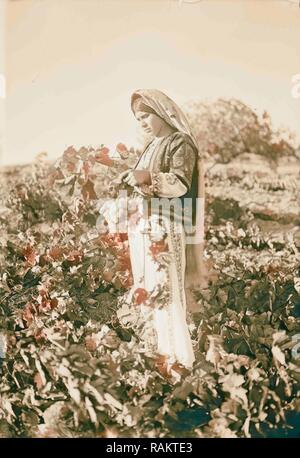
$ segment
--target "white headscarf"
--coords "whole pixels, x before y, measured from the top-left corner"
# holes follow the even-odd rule
[[[166,122],[177,130],[186,134],[190,137],[197,151],[198,151],[198,146],[197,141],[191,130],[189,123],[185,115],[175,102],[171,99],[165,94],[159,90],[155,89],[138,89],[132,94],[131,99],[131,107],[134,114],[135,114],[135,101],[138,99],[142,99],[142,102],[153,110],[159,116]]]

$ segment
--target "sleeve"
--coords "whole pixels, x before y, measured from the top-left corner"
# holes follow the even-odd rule
[[[196,162],[196,151],[186,139],[185,137],[180,135],[173,140],[171,147],[170,168],[168,172],[151,172],[152,189],[154,194],[160,197],[179,197],[187,193],[191,186],[193,172]]]
[[[174,173],[170,172],[159,172],[157,173],[151,173],[153,194],[160,197],[165,197],[169,198],[174,197],[179,197],[185,194],[189,190],[186,186]]]
[[[179,197],[185,194],[188,189],[182,182],[175,174],[170,172],[166,173],[161,172],[157,173],[149,172],[150,176],[150,184],[137,184],[134,188],[138,193],[145,197],[165,197],[169,198],[174,197]]]

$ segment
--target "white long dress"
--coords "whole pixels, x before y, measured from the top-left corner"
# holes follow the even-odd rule
[[[147,330],[145,334],[145,349],[166,356],[169,363],[178,362],[188,368],[192,367],[195,357],[186,317],[186,301],[184,288],[185,258],[185,234],[181,222],[172,221],[165,216],[159,225],[157,215],[143,218],[143,193],[137,185],[134,197],[139,206],[141,217],[136,224],[128,227],[128,237],[131,262],[134,284],[128,297],[130,302],[134,301],[135,290],[145,290],[154,297],[150,306],[142,303],[139,309]],[[161,185],[160,197],[176,197],[182,195],[186,192],[186,187],[173,173],[160,175]],[[162,139],[155,138],[144,153],[138,165],[138,169],[147,169]],[[151,251],[154,242],[161,238],[161,233],[165,234],[164,242],[168,248],[167,254],[155,257]],[[152,293],[160,289],[161,296]]]

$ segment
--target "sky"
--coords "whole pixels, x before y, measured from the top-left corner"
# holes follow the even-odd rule
[[[215,100],[219,97],[236,97],[260,112],[268,110],[276,126],[286,126],[297,132],[300,139],[300,98],[292,98],[292,76],[300,73],[300,8],[290,0],[204,0],[200,1],[182,0],[0,0],[0,15],[4,21],[4,59],[0,59],[0,74],[5,74],[6,84],[5,113],[2,140],[2,164],[27,163],[41,152],[47,152],[50,158],[59,157],[70,144],[76,147],[105,144],[113,150],[118,141],[134,147],[138,144],[138,127],[130,108],[130,93],[139,88],[157,88],[166,93],[180,105],[190,100]]]
[[[0,165],[1,163],[1,159],[3,155],[4,138],[4,134],[5,126],[4,128],[5,120],[5,78],[4,74],[5,62],[5,52],[4,29],[5,19],[4,2],[0,2]]]

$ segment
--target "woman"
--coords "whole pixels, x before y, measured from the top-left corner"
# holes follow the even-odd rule
[[[134,285],[132,289],[131,301],[138,305],[148,328],[146,348],[157,353],[157,367],[166,374],[171,368],[179,370],[181,366],[191,370],[195,358],[186,318],[186,293],[189,287],[200,284],[203,242],[186,245],[186,236],[183,215],[180,206],[170,213],[168,207],[154,211],[152,207],[145,207],[145,202],[152,203],[154,198],[180,199],[180,203],[188,201],[193,203],[189,221],[195,223],[197,197],[203,197],[203,175],[196,141],[191,132],[186,118],[182,111],[167,95],[157,90],[137,90],[131,96],[131,108],[142,128],[152,139],[133,168],[123,173],[119,178],[134,190],[137,206],[140,210],[139,217],[129,222],[128,236]]]

